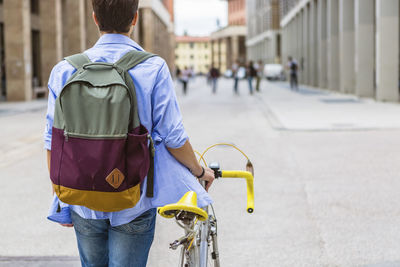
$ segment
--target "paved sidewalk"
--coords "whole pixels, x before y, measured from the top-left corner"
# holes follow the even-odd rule
[[[359,98],[353,95],[344,94],[305,87],[301,87],[299,91],[291,91],[287,83],[277,82],[270,82],[266,86],[262,94],[259,95],[266,104],[266,108],[271,113],[273,126],[274,128],[282,130],[370,130],[393,129],[400,129],[400,104],[396,103],[389,103],[377,102],[372,99]]]
[[[79,267],[81,266],[80,262],[79,257],[68,257],[51,256],[47,257],[0,257],[0,266],[3,267],[33,267],[31,266],[38,267]]]
[[[37,99],[39,100],[35,100],[26,102],[0,102],[0,117],[14,115],[24,113],[29,113],[43,110],[47,108],[47,99]]]

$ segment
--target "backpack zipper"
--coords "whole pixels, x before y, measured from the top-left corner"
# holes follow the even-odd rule
[[[64,130],[65,143],[66,142],[68,142],[68,134],[66,130]]]
[[[65,130],[64,131],[65,142],[68,142],[70,136],[71,137],[91,139],[126,139],[128,135],[129,134],[112,135],[106,136],[108,135],[99,136],[87,135],[83,134],[79,134],[69,133]]]

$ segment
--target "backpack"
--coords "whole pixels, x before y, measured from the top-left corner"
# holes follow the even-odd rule
[[[257,75],[257,71],[254,67],[253,65],[251,66],[250,67],[250,76],[252,77],[256,77]]]
[[[80,205],[97,211],[112,212],[134,207],[140,198],[140,185],[148,174],[146,196],[153,197],[153,162],[155,150],[151,136],[146,128],[139,123],[138,108],[134,84],[128,70],[154,55],[145,52],[135,51],[130,51],[115,63],[91,62],[85,54],[77,54],[64,59],[77,69],[77,70],[66,83],[56,101],[52,135],[50,175],[54,190],[61,201],[73,205]]]
[[[296,62],[294,61],[293,60],[290,64],[290,69],[293,73],[297,72],[298,67]]]

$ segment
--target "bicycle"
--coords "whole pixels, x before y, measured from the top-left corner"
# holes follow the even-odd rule
[[[175,250],[181,245],[180,261],[179,266],[184,267],[207,267],[209,266],[220,267],[217,237],[217,222],[214,209],[212,205],[201,208],[197,207],[197,197],[195,191],[189,191],[176,203],[167,205],[159,208],[157,213],[166,218],[175,218],[176,223],[186,231],[184,236],[170,243],[170,249]],[[247,189],[247,207],[246,211],[253,214],[254,208],[254,187],[253,183],[254,175],[253,165],[247,156],[239,149],[235,146],[230,144],[216,144],[206,149],[202,154],[198,153],[200,157],[199,161],[203,160],[203,163],[207,166],[204,157],[208,150],[216,146],[224,145],[234,147],[239,151],[247,158],[246,171],[229,171],[220,169],[219,163],[212,163],[208,166],[213,170],[216,178],[242,178],[246,179]],[[205,182],[201,182],[202,186],[205,187]]]

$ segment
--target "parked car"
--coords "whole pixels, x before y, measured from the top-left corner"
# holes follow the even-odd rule
[[[285,80],[285,75],[283,66],[280,64],[265,64],[264,67],[264,77],[269,80]]]

